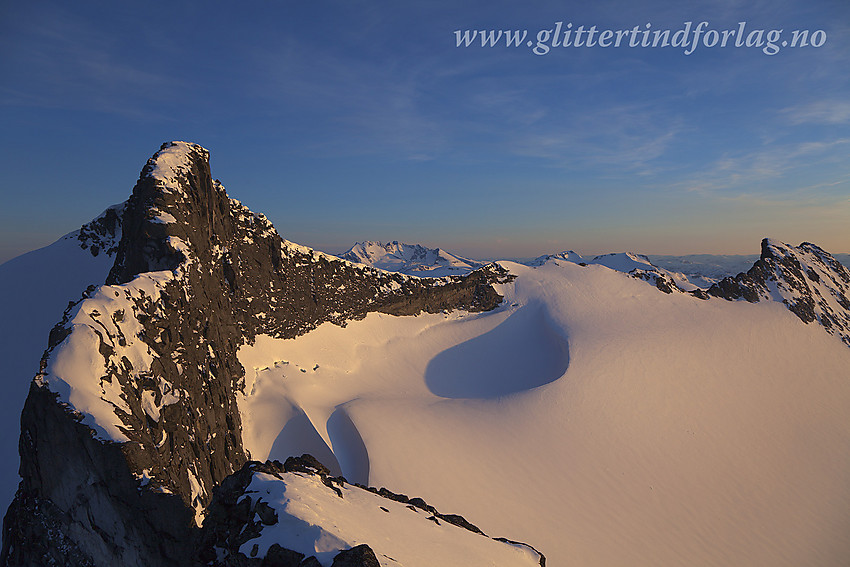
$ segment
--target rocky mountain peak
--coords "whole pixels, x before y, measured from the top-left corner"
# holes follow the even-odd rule
[[[170,565],[187,563],[191,557],[191,529],[202,522],[215,487],[247,461],[236,397],[244,387],[244,371],[236,352],[261,334],[290,339],[327,322],[342,325],[371,311],[402,315],[457,309],[480,311],[494,309],[502,299],[491,285],[512,277],[495,265],[461,277],[421,279],[358,265],[283,240],[269,221],[229,197],[221,184],[211,178],[208,151],[194,143],[172,142],[164,145],[146,164],[128,201],[92,224],[87,233],[110,234],[115,261],[104,285],[89,287],[80,303],[72,304],[50,334],[50,343],[23,409],[20,448],[22,482],[5,522],[3,563],[18,565],[57,563],[69,565]],[[59,548],[47,534],[63,534]]]
[[[199,145],[182,142],[171,142],[162,145],[161,149],[148,160],[126,205],[123,235],[119,246],[118,257],[108,279],[109,283],[125,283],[140,273],[165,270],[176,270],[181,263],[191,257],[208,260],[211,246],[222,240],[227,240],[235,232],[231,216],[230,200],[222,186],[211,178],[209,166],[209,152]]]
[[[838,337],[850,347],[850,271],[828,253],[814,244],[805,242],[796,247],[766,237],[761,244],[761,255],[750,270],[732,277],[727,277],[711,286],[707,292],[711,295],[731,300],[743,299],[753,303],[764,300],[781,302],[805,323],[816,323],[824,327],[826,331]]]

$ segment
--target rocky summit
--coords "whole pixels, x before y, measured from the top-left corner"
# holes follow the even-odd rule
[[[175,142],[165,144],[145,165],[129,199],[78,231],[79,246],[94,255],[104,254],[115,259],[105,283],[87,289],[80,300],[71,303],[53,330],[21,415],[20,456],[21,484],[4,520],[2,565],[146,566],[203,564],[195,542],[210,538],[200,530],[217,488],[250,460],[243,446],[236,396],[244,387],[245,370],[236,358],[237,349],[261,334],[284,339],[301,335],[327,322],[342,326],[373,311],[399,315],[456,310],[491,311],[502,299],[493,286],[512,277],[493,263],[465,275],[426,280],[355,264],[283,240],[265,216],[254,213],[230,197],[210,173],[207,150],[193,143]],[[249,564],[284,565],[253,555]]]
[[[748,272],[725,278],[711,286],[708,291],[710,295],[731,300],[744,300],[754,303],[762,301],[776,301],[783,304],[804,322],[818,324],[850,347],[850,271],[828,253],[814,244],[806,242],[794,247],[775,240],[764,239],[761,244],[761,255]]]

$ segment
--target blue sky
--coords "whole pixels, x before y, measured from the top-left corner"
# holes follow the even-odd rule
[[[850,252],[850,4],[844,0],[659,2],[603,1],[590,6],[577,2],[296,2],[267,0],[240,2],[0,2],[0,196],[0,261],[53,241],[128,196],[143,164],[163,141],[182,138],[210,148],[212,170],[232,196],[270,217],[284,238],[336,253],[364,239],[417,242],[476,257],[527,257],[571,248],[586,254],[629,250],[654,254],[757,253],[760,239],[767,235],[795,244],[808,239],[833,252]],[[689,56],[680,48],[554,48],[540,57],[528,47],[456,47],[455,30],[528,29],[530,39],[560,21],[575,28],[681,30],[686,22],[708,21],[707,29],[783,30],[782,40],[790,40],[792,30],[824,31],[826,42],[821,47],[786,48],[771,56],[758,47],[699,47]]]

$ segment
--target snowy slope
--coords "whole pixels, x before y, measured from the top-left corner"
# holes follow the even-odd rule
[[[506,305],[495,313],[471,315],[456,313],[399,318],[374,313],[343,328],[327,325],[294,340],[263,339],[239,351],[250,385],[240,402],[246,447],[259,459],[303,449],[333,457],[338,471],[355,479],[419,494],[438,507],[458,509],[487,533],[510,533],[540,549],[553,565],[845,565],[850,557],[850,458],[845,449],[850,441],[850,351],[839,340],[799,320],[781,304],[703,301],[686,294],[667,294],[604,267],[557,262],[534,268],[509,263],[518,280],[501,288]]]
[[[121,442],[129,441],[123,430],[126,426],[116,414],[116,409],[130,415],[131,409],[127,404],[127,396],[120,381],[116,377],[118,363],[131,368],[134,381],[150,375],[153,358],[151,348],[143,340],[144,330],[135,314],[139,303],[159,303],[162,290],[174,277],[170,271],[142,274],[129,283],[120,285],[103,285],[68,312],[68,324],[73,330],[46,360],[45,368],[35,378],[36,383],[45,385],[58,394],[61,401],[70,405],[82,415],[82,422],[96,431],[101,438]],[[159,421],[161,408],[178,400],[178,392],[160,377],[155,388],[143,391],[141,406],[146,415],[155,421]],[[110,356],[98,356],[102,344],[108,345]]]
[[[562,260],[572,262],[577,264],[580,263],[587,263],[587,260],[575,251],[569,250],[570,251],[565,251],[555,254],[549,254],[540,256],[525,263],[528,265],[534,267],[542,266],[544,264],[548,261],[555,260]]]
[[[527,263],[528,266],[537,267],[547,264],[566,262],[578,264],[599,265],[649,282],[668,292],[677,288],[682,291],[692,291],[702,287],[707,287],[711,284],[700,278],[691,278],[681,273],[661,268],[652,263],[647,256],[630,252],[605,254],[596,256],[591,259],[586,259],[574,251],[565,251],[560,253],[541,256]]]
[[[383,499],[364,489],[342,483],[339,496],[314,476],[289,472],[284,479],[262,473],[255,477],[248,490],[268,498],[284,519],[257,539],[244,544],[243,551],[248,556],[253,545],[258,545],[261,557],[273,543],[307,554],[316,554],[318,559],[327,561],[341,550],[356,546],[362,542],[369,542],[384,565],[402,565],[406,567],[429,567],[433,565],[462,565],[466,567],[500,565],[523,565],[539,567],[538,556],[527,548],[512,546],[470,533],[462,528],[430,519],[432,513],[388,499]]]
[[[433,249],[416,244],[406,244],[395,241],[385,244],[373,241],[357,243],[340,257],[350,261],[364,264],[388,271],[394,271],[421,277],[441,277],[449,275],[459,275],[466,274],[485,265],[486,263],[453,255],[439,248]]]
[[[374,562],[355,565],[381,565],[385,567],[429,567],[433,565],[457,565],[465,567],[542,567],[546,559],[531,547],[499,538],[491,538],[461,516],[442,513],[420,498],[351,484],[339,477],[331,477],[321,464],[306,456],[300,458],[291,457],[284,462],[248,463],[228,481],[211,508],[210,518],[205,527],[213,537],[209,539],[207,555],[218,559],[216,565],[238,565],[248,557],[267,558],[275,556],[274,546],[282,546],[290,556],[315,557],[323,566],[338,565],[339,553],[367,543]]]
[[[613,253],[596,256],[587,263],[602,265],[615,270],[627,273],[635,269],[651,269],[655,267],[645,255],[641,255],[628,252],[623,253]]]
[[[5,456],[0,467],[0,506],[5,507],[11,501],[19,482],[17,457],[20,426],[20,411],[29,389],[31,379],[39,370],[38,363],[47,345],[48,333],[61,316],[70,301],[79,301],[86,287],[103,283],[114,261],[114,250],[109,249],[120,239],[120,226],[111,234],[95,235],[92,230],[99,220],[107,218],[108,212],[104,213],[83,229],[72,232],[50,245],[15,258],[0,265],[0,320],[3,324],[3,334],[0,343],[0,358],[3,362],[3,409],[0,424],[4,433],[0,439],[0,454]],[[97,246],[97,254],[93,255],[92,245]],[[107,210],[120,210],[120,205]]]
[[[636,276],[654,283],[660,278],[672,281],[675,286],[684,291],[691,291],[700,287],[683,274],[663,269],[656,266],[644,255],[627,252],[625,253],[614,253],[597,256],[587,263],[605,266],[611,269]]]

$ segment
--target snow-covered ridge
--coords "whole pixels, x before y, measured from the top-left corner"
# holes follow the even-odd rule
[[[337,565],[339,553],[367,543],[365,553],[384,567],[430,567],[434,565],[473,567],[541,567],[546,559],[528,545],[488,537],[461,516],[440,513],[421,499],[349,483],[343,478],[329,476],[327,469],[309,455],[298,458],[290,457],[283,466],[279,462],[249,463],[227,483],[229,494],[223,492],[211,508],[212,515],[206,529],[216,529],[219,521],[236,516],[230,510],[237,508],[248,511],[244,518],[245,526],[237,525],[218,535],[212,549],[223,564],[238,564],[248,558],[265,559],[275,555],[274,547],[282,547],[303,557],[315,557],[323,567]]]
[[[744,299],[751,302],[774,301],[784,305],[806,323],[817,322],[829,333],[838,337],[850,345],[850,270],[835,258],[814,244],[806,243],[794,247],[775,239],[763,239],[762,254],[748,270],[734,275],[727,275],[730,267],[741,266],[744,257],[702,256],[699,270],[685,257],[667,257],[673,266],[691,266],[688,275],[658,267],[647,256],[631,253],[605,254],[586,260],[573,251],[539,257],[528,264],[535,267],[566,262],[587,266],[600,265],[649,282],[666,293],[687,292],[701,299],[716,296],[731,300]]]
[[[817,322],[829,333],[839,337],[850,347],[850,270],[815,244],[807,243],[794,247],[775,239],[763,239],[761,256],[746,273],[715,279],[732,265],[740,265],[741,259],[733,256],[732,263],[725,257],[713,257],[718,264],[708,264],[707,275],[694,272],[688,275],[658,267],[647,256],[631,253],[605,254],[586,260],[573,251],[539,257],[528,264],[540,267],[552,263],[569,262],[584,265],[601,265],[651,283],[664,292],[688,292],[701,299],[713,296],[729,299],[745,299],[751,302],[775,301],[783,304],[805,322]]]
[[[155,385],[147,384],[154,356],[146,340],[143,327],[136,315],[144,303],[149,308],[159,302],[160,294],[166,283],[173,279],[171,272],[153,272],[140,275],[128,284],[99,287],[93,294],[68,311],[62,325],[66,338],[52,349],[45,361],[45,369],[36,376],[36,383],[58,393],[59,400],[83,417],[83,422],[97,432],[103,439],[121,442],[128,441],[125,423],[120,419],[121,415],[132,415],[132,410],[128,403],[128,392],[135,392],[138,397],[135,401],[150,418],[158,422],[161,407],[179,400],[179,393],[160,377]]]
[[[581,263],[586,263],[586,260],[579,254],[573,250],[569,250],[554,254],[541,255],[525,264],[534,267],[542,266],[542,265],[551,260],[562,260],[578,264]]]
[[[357,243],[339,257],[350,261],[389,271],[398,272],[419,277],[440,277],[448,275],[463,275],[482,267],[488,263],[457,256],[439,248],[431,249],[418,244],[408,244],[395,241],[384,243],[376,241],[366,241]]]
[[[551,263],[568,262],[585,266],[592,265],[599,265],[631,276],[648,282],[665,292],[679,291],[694,292],[700,287],[683,274],[667,270],[654,265],[647,256],[630,252],[603,254],[587,260],[574,251],[570,250],[555,254],[543,255],[531,261],[526,264],[533,267],[539,267]]]
[[[627,273],[635,269],[652,269],[657,267],[650,262],[646,255],[629,252],[622,253],[610,253],[596,256],[587,263],[602,265],[621,272]]]
[[[267,500],[279,516],[279,523],[258,538],[245,543],[240,550],[250,556],[254,545],[258,545],[260,557],[275,543],[296,551],[313,554],[327,567],[338,552],[364,542],[370,542],[382,565],[402,565],[406,567],[430,567],[434,565],[462,565],[466,567],[499,565],[539,567],[539,556],[530,549],[493,540],[440,520],[428,511],[378,496],[364,489],[345,483],[339,484],[339,495],[313,475],[289,472],[284,479],[262,473],[255,476],[247,491]],[[298,527],[317,526],[309,535]],[[334,518],[332,523],[327,522],[327,518]]]

